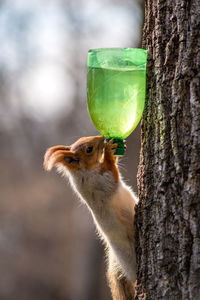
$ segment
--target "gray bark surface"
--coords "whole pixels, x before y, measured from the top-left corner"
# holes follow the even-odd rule
[[[136,215],[136,236],[138,271],[137,299],[158,300],[177,300],[181,299],[194,300],[200,299],[200,4],[199,0],[186,1],[172,0],[146,0],[145,11],[145,17],[143,33],[143,47],[149,51],[146,106],[142,123],[141,151],[138,175],[139,203]]]

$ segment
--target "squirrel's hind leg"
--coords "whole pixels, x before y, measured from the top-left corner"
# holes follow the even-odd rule
[[[108,282],[110,287],[113,300],[134,300],[135,298],[135,283],[130,281],[125,277],[120,277],[120,273],[117,274],[109,273],[109,271],[107,272],[107,276]]]
[[[111,249],[107,249],[108,251],[108,262],[109,262],[107,274],[107,278],[111,292],[113,300],[134,300],[135,298],[135,282],[133,282],[127,279],[122,273],[119,267],[118,268],[118,264],[113,256],[112,251]]]

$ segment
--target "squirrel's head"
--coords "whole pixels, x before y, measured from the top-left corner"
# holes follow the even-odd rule
[[[60,145],[49,148],[46,152],[44,158],[44,166],[45,170],[49,171],[55,166],[65,168],[69,171],[83,170],[84,169],[91,170],[97,168],[101,162],[103,157],[104,141],[104,137],[100,136],[93,136],[91,137],[83,137],[78,140],[73,144],[69,146],[64,146]]]

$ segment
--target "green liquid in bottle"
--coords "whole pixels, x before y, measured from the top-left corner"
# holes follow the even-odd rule
[[[107,138],[113,138],[120,142],[118,144],[121,150],[117,151],[117,155],[123,155],[124,151],[123,146],[123,140],[128,137],[138,124],[142,116],[145,102],[146,80],[147,51],[142,49],[124,48],[106,48],[100,49],[89,50],[88,55],[87,91],[87,101],[89,113],[94,125],[101,134]]]
[[[138,124],[141,118],[143,112],[145,99],[146,74],[145,70],[120,70],[88,67],[88,79],[87,77],[88,84],[88,108],[90,116],[97,130],[104,136],[108,138],[113,138],[124,139],[129,136]]]

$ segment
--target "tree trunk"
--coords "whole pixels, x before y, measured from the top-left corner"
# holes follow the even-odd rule
[[[136,236],[138,271],[137,299],[155,300],[159,299],[174,300],[196,300],[200,299],[200,35],[200,7],[199,0],[146,0],[145,15],[143,34],[143,47],[149,51],[146,106],[142,123],[142,140],[138,180],[139,196],[140,200],[136,215],[136,225],[137,229]]]

